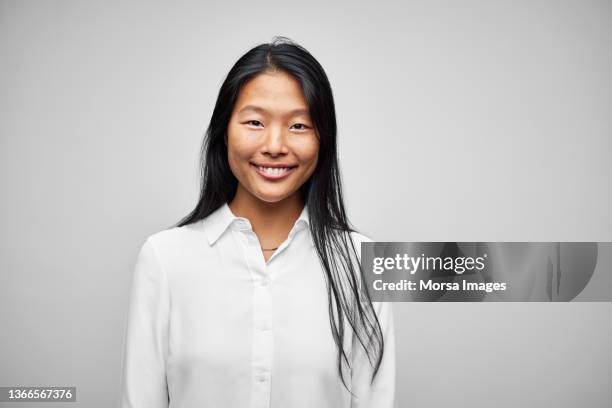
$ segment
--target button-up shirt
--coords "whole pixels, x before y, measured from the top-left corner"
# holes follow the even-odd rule
[[[354,396],[344,388],[337,370],[337,349],[331,332],[325,276],[310,235],[308,214],[306,205],[286,238],[266,263],[258,239],[248,219],[235,216],[227,203],[201,221],[155,233],[147,238],[138,255],[132,281],[123,350],[121,393],[121,408],[292,408],[393,407],[395,384],[395,343],[391,302],[373,302],[381,326],[385,345],[383,359],[374,383],[370,384],[373,369],[350,326],[345,324],[345,346],[353,369],[345,369],[345,379]],[[373,240],[353,231],[351,236],[360,257],[360,242]]]

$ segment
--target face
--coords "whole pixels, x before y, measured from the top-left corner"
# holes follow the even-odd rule
[[[310,117],[307,104],[298,81],[287,73],[281,71],[260,73],[243,86],[236,101],[227,129],[228,159],[231,170],[239,182],[238,188],[265,202],[278,202],[296,193],[301,186],[306,182],[314,171],[318,160],[319,140]]]

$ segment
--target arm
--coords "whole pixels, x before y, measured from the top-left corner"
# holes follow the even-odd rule
[[[353,345],[352,362],[353,368],[351,377],[352,383],[352,390],[355,396],[351,398],[351,408],[393,408],[395,395],[395,337],[392,306],[392,302],[372,302],[379,319],[384,341],[384,354],[378,371],[373,383],[369,383],[374,369],[368,360],[360,343],[356,339]]]
[[[361,344],[355,335],[353,339],[351,358],[352,371],[351,372],[352,390],[355,395],[351,397],[351,408],[393,408],[395,397],[396,364],[395,347],[395,335],[392,302],[371,302],[380,324],[384,342],[384,351],[380,366],[373,383],[370,382],[372,374],[374,369],[370,363]],[[351,235],[354,241],[359,259],[361,260],[361,242],[375,242],[369,237],[359,233],[352,233]],[[359,284],[363,283],[360,279]]]
[[[130,294],[129,307],[123,350],[120,408],[167,408],[169,401],[165,371],[168,345],[169,299],[167,278],[158,258],[150,238],[142,246],[138,256],[133,276]]]

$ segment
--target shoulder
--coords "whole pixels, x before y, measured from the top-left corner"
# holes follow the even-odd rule
[[[188,225],[179,227],[174,227],[159,231],[149,235],[146,239],[144,245],[149,244],[159,256],[169,256],[173,254],[178,253],[192,246],[201,244],[204,237],[202,226],[202,222],[199,221]]]
[[[372,301],[373,308],[377,314],[385,331],[387,326],[391,325],[391,331],[393,326],[393,319],[392,302],[388,301]],[[357,232],[351,232],[351,237],[353,241],[361,262],[362,258],[361,251],[361,242],[376,242],[370,236]],[[361,276],[363,280],[363,275],[361,275]]]
[[[374,240],[369,236],[359,232],[355,231],[351,231],[350,234],[351,239],[359,256],[360,260],[361,258],[361,243],[364,242],[374,242]]]
[[[374,242],[374,241],[370,236],[356,231],[351,231],[350,234],[353,241],[357,243],[366,242]]]

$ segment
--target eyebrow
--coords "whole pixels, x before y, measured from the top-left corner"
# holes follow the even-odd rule
[[[238,113],[239,114],[249,110],[261,113],[267,113],[267,110],[261,107],[253,105],[247,105],[241,109]],[[298,108],[292,110],[288,112],[288,115],[309,115],[309,113],[308,109]]]

